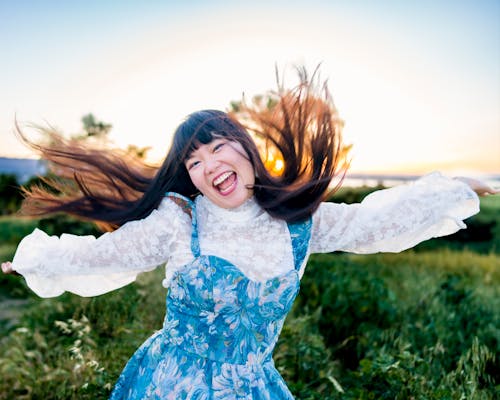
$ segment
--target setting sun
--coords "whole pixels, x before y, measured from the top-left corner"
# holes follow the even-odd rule
[[[283,172],[284,168],[284,161],[280,156],[276,155],[271,151],[267,151],[267,153],[265,157],[264,158],[264,164],[267,170],[274,176],[278,176]]]

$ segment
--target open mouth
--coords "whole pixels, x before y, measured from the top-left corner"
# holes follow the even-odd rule
[[[235,189],[237,181],[237,176],[235,172],[231,171],[228,171],[223,173],[214,179],[212,184],[216,190],[217,189],[219,193],[223,195],[227,195]]]

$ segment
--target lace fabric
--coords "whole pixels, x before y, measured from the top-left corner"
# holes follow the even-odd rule
[[[13,268],[24,276],[29,287],[41,297],[53,297],[68,291],[84,296],[95,296],[121,287],[135,280],[138,273],[153,270],[157,265],[167,262],[183,265],[192,258],[189,246],[189,242],[191,234],[190,219],[173,201],[167,199],[144,220],[129,222],[116,231],[104,234],[99,237],[64,234],[60,237],[50,236],[37,229],[20,242],[13,261]]]
[[[13,261],[13,268],[24,276],[29,286],[41,297],[51,297],[69,291],[85,296],[98,295],[118,288],[133,281],[140,272],[151,270],[157,265],[167,262],[164,286],[168,287],[175,273],[194,258],[190,249],[191,223],[189,215],[172,199],[165,198],[160,207],[144,220],[129,222],[114,232],[105,234],[100,237],[66,235],[51,237],[38,230],[24,238],[18,248]],[[370,253],[382,251],[398,252],[429,238],[450,234],[465,226],[463,220],[479,211],[479,202],[476,194],[465,183],[447,178],[438,173],[432,173],[412,183],[372,193],[361,204],[322,203],[314,215],[309,253],[332,252],[338,250],[360,253]],[[234,210],[221,209],[200,195],[195,201],[198,224],[199,241],[202,254],[220,257],[237,266],[251,281],[262,282],[285,273],[293,266],[293,250],[286,221],[274,219],[261,209],[253,198]],[[305,262],[300,271],[302,276]]]
[[[477,195],[465,184],[457,180],[447,178],[435,171],[412,183],[374,192],[367,196],[361,203],[352,205],[329,203],[323,203],[313,217],[314,226],[310,252],[317,253],[332,252],[338,250],[363,254],[379,252],[399,252],[414,246],[422,241],[432,238],[451,234],[465,227],[463,220],[479,212],[479,200]]]

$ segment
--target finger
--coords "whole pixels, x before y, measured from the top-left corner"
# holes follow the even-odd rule
[[[4,273],[8,273],[12,272],[12,266],[11,262],[3,262],[1,266],[2,270]]]
[[[483,190],[481,194],[482,195],[493,195],[498,194],[500,193],[500,189],[488,188],[484,190]]]
[[[489,186],[485,186],[483,192],[492,194],[496,194],[500,192],[500,189]]]
[[[1,264],[1,266],[2,272],[6,274],[16,275],[20,275],[18,272],[13,269],[12,264],[11,262],[5,262]]]

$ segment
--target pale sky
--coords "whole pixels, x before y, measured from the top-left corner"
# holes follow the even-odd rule
[[[23,157],[29,155],[12,133],[15,118],[24,123],[49,123],[69,134],[81,131],[81,116],[91,112],[100,120],[112,124],[111,138],[119,145],[153,146],[152,156],[160,159],[166,152],[175,126],[190,112],[206,108],[227,109],[230,101],[275,88],[274,67],[288,71],[289,81],[293,83],[292,65],[303,64],[311,70],[321,61],[321,75],[328,80],[336,105],[345,122],[344,141],[353,144],[352,172],[422,173],[437,169],[450,173],[481,172],[500,173],[500,0],[373,1],[265,0],[241,1],[92,1],[81,2],[33,1],[0,2],[0,156]]]

